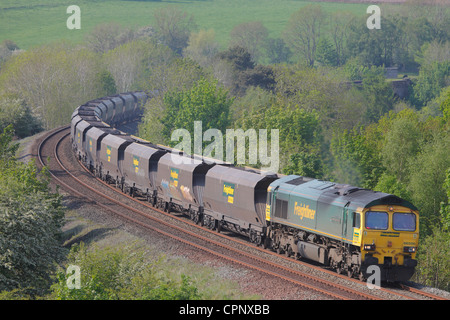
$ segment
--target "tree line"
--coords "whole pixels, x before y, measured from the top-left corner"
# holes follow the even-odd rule
[[[319,4],[306,6],[293,13],[279,38],[270,38],[262,21],[245,22],[231,30],[229,47],[223,48],[216,42],[214,30],[198,30],[194,17],[174,7],[162,8],[155,14],[154,25],[134,30],[113,23],[99,25],[87,35],[82,45],[57,43],[22,52],[11,42],[2,43],[0,66],[0,125],[2,129],[11,124],[19,137],[67,123],[74,108],[85,101],[110,94],[134,90],[143,90],[154,95],[148,102],[139,129],[139,136],[160,144],[175,145],[170,133],[177,128],[192,130],[194,121],[202,121],[204,130],[215,128],[224,132],[227,128],[256,129],[279,129],[280,151],[280,172],[351,184],[394,194],[411,201],[418,207],[421,215],[419,263],[416,281],[448,289],[450,276],[449,231],[449,144],[450,102],[449,11],[448,7],[422,5],[416,1],[411,1],[394,14],[383,15],[382,30],[368,30],[365,21],[348,12],[326,13]],[[407,98],[401,99],[395,96],[390,82],[385,79],[384,67],[397,66],[401,72],[413,72]]]

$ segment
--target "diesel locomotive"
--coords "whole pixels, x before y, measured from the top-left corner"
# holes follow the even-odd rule
[[[253,243],[297,259],[309,259],[352,277],[366,278],[372,274],[370,266],[378,267],[382,281],[406,281],[413,275],[417,262],[415,258],[418,245],[419,225],[419,213],[414,205],[394,195],[295,175],[266,174],[255,169],[237,166],[212,159],[188,154],[165,146],[157,145],[115,129],[118,124],[135,119],[141,114],[142,108],[149,96],[143,92],[130,92],[90,101],[74,110],[71,121],[71,134],[73,149],[78,159],[96,176],[131,195],[143,197],[154,206],[167,212],[176,211],[184,213],[197,223],[218,231],[225,229],[246,236]]]

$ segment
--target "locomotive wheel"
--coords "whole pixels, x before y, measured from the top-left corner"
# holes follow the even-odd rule
[[[359,280],[363,282],[366,280],[364,276],[362,271],[360,271],[358,277]]]
[[[354,274],[354,270],[353,268],[349,268],[347,271],[347,276],[350,278],[352,278]]]
[[[216,229],[217,233],[220,233],[222,229],[222,222],[218,220],[217,221],[217,227]]]

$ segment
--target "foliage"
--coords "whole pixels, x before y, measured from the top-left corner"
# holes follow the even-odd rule
[[[301,55],[309,66],[313,66],[316,59],[317,44],[321,34],[322,28],[326,19],[326,15],[321,5],[310,4],[304,7],[291,15],[285,31],[284,32],[284,39],[292,51],[299,55]]]
[[[182,11],[176,7],[169,6],[155,10],[154,15],[155,25],[155,29],[161,41],[174,51],[176,53],[181,55],[183,49],[187,47],[189,36],[192,30],[196,28],[196,24],[194,21],[194,16]]]
[[[450,85],[450,60],[443,62],[435,62],[423,65],[420,70],[418,78],[414,88],[415,96],[423,105],[430,101],[436,97],[440,94],[442,89]]]
[[[203,130],[211,128],[217,129],[223,133],[229,124],[229,111],[232,100],[228,96],[228,92],[218,85],[217,81],[209,81],[205,79],[201,79],[192,86],[192,88],[180,91],[176,90],[171,90],[164,94],[163,98],[158,100],[157,105],[154,105],[155,109],[148,109],[143,122],[139,127],[140,135],[147,139],[154,140],[156,133],[156,137],[161,139],[157,142],[162,142],[172,146],[176,145],[179,141],[171,141],[172,132],[176,129],[187,129],[193,138],[194,130],[194,121],[201,121]],[[158,128],[155,132],[154,127]]]
[[[60,259],[63,252],[58,239],[64,216],[60,196],[51,192],[49,185],[49,177],[45,170],[38,174],[37,169],[33,163],[23,164],[13,158],[18,145],[11,145],[12,135],[12,129],[9,125],[0,136],[0,152],[1,156],[0,161],[0,267],[0,290],[26,289],[35,294],[41,294],[49,285],[51,281],[50,275],[56,261]]]
[[[132,40],[136,37],[134,31],[129,28],[127,28],[118,23],[114,22],[109,23],[99,24],[85,37],[86,39],[85,41],[88,48],[94,52],[103,53],[107,52]]]
[[[244,23],[238,25],[233,28],[230,34],[230,47],[241,47],[245,49],[250,55],[253,61],[259,61],[261,58],[263,53],[262,51],[266,44],[268,36],[268,31],[266,27],[259,21],[252,22],[248,22]]]
[[[369,138],[369,130],[355,128],[350,131],[345,130],[344,132],[334,135],[330,147],[335,161],[334,166],[335,170],[334,175],[339,182],[346,183],[372,189],[376,186],[378,179],[385,169],[382,165],[380,154],[373,144],[374,141]]]
[[[217,58],[227,63],[230,67],[232,75],[232,80],[229,86],[232,94],[239,96],[244,95],[247,89],[252,86],[257,86],[268,90],[272,89],[275,82],[273,70],[270,66],[256,65],[250,53],[245,48],[238,46],[234,46],[225,51],[219,53]]]
[[[338,63],[338,55],[335,48],[332,44],[327,38],[324,37],[319,39],[317,46],[316,53],[316,59],[321,65],[328,66],[336,66]]]
[[[185,56],[189,57],[198,63],[203,67],[208,67],[213,61],[214,57],[218,54],[219,50],[219,45],[215,39],[215,34],[214,30],[210,29],[211,30],[201,30],[197,33],[192,32],[189,38],[188,46],[184,50],[183,52]]]
[[[32,113],[31,108],[27,105],[23,99],[16,98],[12,95],[3,94],[5,95],[0,96],[0,131],[3,131],[7,126],[12,125],[15,135],[21,138],[35,134],[41,130],[41,126],[38,120]]]
[[[98,55],[86,49],[75,48],[62,44],[41,47],[15,55],[4,64],[0,76],[0,83],[6,92],[14,95],[24,100],[26,104],[31,107],[32,111],[42,122],[45,129],[49,129],[59,125],[66,124],[75,107],[85,102],[105,95],[105,85],[99,81],[106,79],[99,76],[103,69]]]
[[[280,38],[270,38],[267,40],[266,49],[266,54],[269,60],[269,63],[273,64],[277,64],[287,62],[289,61],[292,55],[292,53],[288,46],[286,44],[284,40]]]
[[[442,201],[441,204],[440,212],[443,226],[443,228],[446,232],[450,231],[450,167],[446,172],[446,176],[443,187],[446,192],[447,200],[448,201]]]
[[[369,122],[375,122],[385,114],[392,109],[394,100],[394,93],[391,84],[385,80],[382,68],[373,67],[365,73],[362,82],[362,89],[367,101],[367,106],[365,118]]]
[[[422,225],[421,230],[421,234],[429,234],[432,227],[440,224],[441,222],[439,211],[441,202],[446,200],[446,192],[442,187],[444,183],[446,170],[450,167],[450,159],[448,156],[448,150],[450,150],[450,135],[448,131],[443,131],[433,135],[429,142],[423,145],[420,152],[411,163],[410,170],[410,175],[408,187],[412,195],[412,199],[419,209],[421,213],[421,219]]]
[[[134,40],[109,51],[103,55],[103,59],[107,69],[113,78],[118,92],[126,92],[137,89],[142,84],[141,82],[153,72],[153,68],[164,68],[174,59],[174,55],[168,48],[153,41],[141,40]],[[103,78],[103,81],[108,80]]]
[[[205,80],[200,80],[191,90],[178,92],[168,92],[164,97],[164,102],[167,107],[167,111],[166,116],[161,120],[164,127],[163,133],[168,139],[171,135],[173,130],[179,128],[187,129],[193,137],[194,129],[194,121],[201,121],[204,129],[214,128],[224,132],[229,123],[229,109],[232,102],[227,96],[227,92],[220,87],[216,83]],[[171,142],[172,146],[175,143]]]
[[[188,276],[182,274],[180,280],[168,278],[168,274],[157,265],[162,261],[151,262],[145,250],[135,245],[108,247],[101,249],[95,246],[89,249],[83,243],[72,247],[67,263],[80,267],[81,285],[79,289],[69,289],[67,285],[68,276],[62,269],[57,276],[57,282],[52,287],[52,298],[60,300],[186,300],[196,300],[202,297],[197,288]]]
[[[417,257],[418,261],[417,273],[416,277],[421,283],[446,290],[450,290],[450,232],[434,227],[431,235],[424,237],[420,242],[420,244]]]
[[[268,129],[268,131],[275,129],[279,129],[279,135],[280,147],[279,154],[280,170],[287,174],[303,174],[308,176],[319,177],[323,176],[322,165],[320,159],[317,155],[318,148],[321,137],[321,133],[318,114],[314,112],[309,112],[295,105],[285,105],[283,100],[272,97],[262,105],[255,105],[244,111],[240,118],[235,122],[235,127],[239,127],[244,130],[253,129]]]

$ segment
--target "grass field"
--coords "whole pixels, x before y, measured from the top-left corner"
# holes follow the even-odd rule
[[[254,21],[262,21],[269,31],[271,37],[279,37],[291,14],[303,6],[318,2],[283,0],[198,0],[134,1],[114,0],[110,1],[94,0],[0,0],[0,42],[6,39],[16,42],[20,48],[26,49],[47,43],[64,39],[70,42],[81,42],[85,34],[89,32],[97,24],[114,21],[130,27],[146,26],[152,23],[154,9],[171,5],[193,14],[199,29],[215,29],[217,39],[222,46],[227,46],[230,32],[234,26],[243,22]],[[366,15],[367,4],[321,2],[320,4],[328,11],[350,11],[358,15]],[[66,21],[70,15],[66,13],[67,6],[77,4],[81,10],[81,30],[67,30]]]

